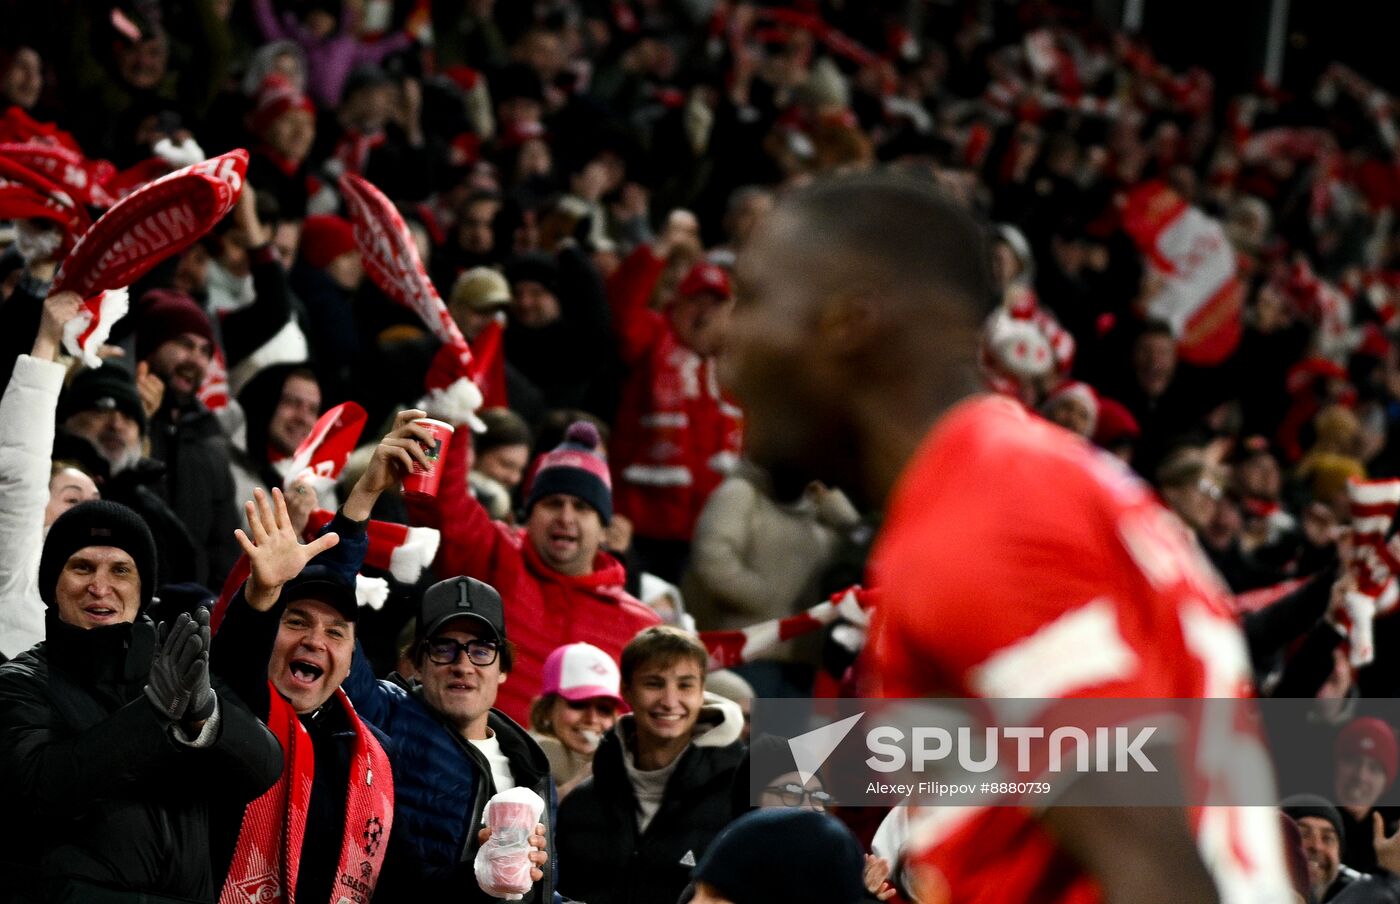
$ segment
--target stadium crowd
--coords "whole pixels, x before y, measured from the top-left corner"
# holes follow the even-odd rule
[[[1008,868],[921,856],[917,808],[842,810],[777,737],[748,734],[754,697],[1060,695],[1031,678],[979,686],[972,654],[1029,627],[1016,608],[1053,595],[1044,548],[1104,560],[1143,553],[1126,533],[1108,553],[1081,497],[1045,491],[1100,466],[1137,473],[1166,512],[1171,562],[1205,562],[1202,592],[1226,607],[1244,694],[1320,700],[1301,774],[1285,774],[1274,851],[1295,901],[1400,901],[1397,726],[1365,705],[1400,692],[1400,541],[1389,536],[1400,498],[1400,103],[1352,69],[1332,64],[1303,95],[1266,85],[1225,97],[1207,71],[1161,64],[1149,43],[1090,16],[1085,3],[674,0],[61,0],[5,3],[0,62],[0,725],[0,798],[18,830],[0,853],[0,901],[417,901],[744,902],[1201,900],[1180,872],[1180,899],[1128,895],[1052,822],[1079,867],[1052,860],[1023,897],[970,896]],[[246,149],[225,207],[195,241],[130,230],[94,251],[103,212],[162,191],[161,176]],[[954,511],[933,464],[972,462],[960,492],[1022,533],[1019,546],[976,545],[985,518],[919,527],[919,509]],[[1208,696],[1184,646],[1148,631],[1136,653],[1182,681],[1117,687],[1126,696]],[[803,291],[895,298],[927,269],[930,298],[884,333],[872,309],[808,307]],[[957,399],[981,392],[930,444],[881,463],[882,438],[924,432]],[[924,610],[896,590],[918,552],[914,529],[950,552],[925,571]],[[972,423],[1030,462],[1068,461],[1062,473],[990,460],[954,427]],[[145,259],[130,286],[81,291],[82,268]],[[938,615],[939,595],[989,601],[967,623]],[[820,450],[841,480],[778,466]],[[392,203],[368,229],[363,184]],[[436,320],[410,288],[432,283],[445,313]],[[916,677],[937,648],[945,686]],[[441,476],[435,492],[404,491],[425,469]],[[968,303],[924,331],[945,295]]]

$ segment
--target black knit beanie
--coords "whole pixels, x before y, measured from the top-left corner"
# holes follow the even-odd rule
[[[1306,817],[1314,817],[1326,820],[1334,827],[1342,848],[1345,849],[1346,841],[1344,824],[1339,811],[1331,802],[1319,795],[1313,794],[1297,794],[1284,799],[1280,806],[1284,813],[1296,820]]]
[[[714,840],[694,870],[693,879],[707,884],[735,904],[770,904],[781,900],[808,904],[856,904],[866,895],[863,883],[864,860],[860,846],[849,830],[834,817],[817,811],[785,808],[768,808],[739,817]]]
[[[38,583],[41,598],[48,608],[54,606],[57,581],[64,566],[71,556],[85,547],[100,546],[115,547],[128,553],[134,561],[141,582],[140,595],[142,612],[149,606],[157,583],[155,543],[149,527],[138,514],[126,506],[106,500],[95,500],[78,504],[58,517],[50,528],[44,543],[39,566]]]
[[[92,410],[119,410],[138,423],[142,437],[147,433],[147,418],[139,392],[131,374],[115,364],[105,363],[99,368],[81,370],[64,391],[60,399],[57,420],[61,423],[74,414]]]

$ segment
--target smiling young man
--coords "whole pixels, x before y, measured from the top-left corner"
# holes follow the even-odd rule
[[[492,585],[508,601],[506,621],[517,646],[511,681],[503,685],[496,705],[518,723],[527,721],[530,703],[542,689],[544,662],[553,649],[568,643],[588,642],[617,659],[626,643],[642,629],[661,621],[657,615],[623,589],[626,576],[622,563],[600,548],[604,529],[612,518],[611,481],[607,465],[599,454],[600,440],[595,428],[581,422],[570,426],[564,443],[542,456],[526,492],[526,525],[521,529],[494,522],[467,490],[470,443],[454,440],[449,449],[438,497],[408,497],[413,523],[436,528],[443,534],[434,570],[440,574],[465,574]]]
[[[739,739],[744,720],[739,707],[703,689],[709,655],[695,637],[672,627],[654,626],[643,631],[624,648],[621,659],[622,696],[633,712],[620,717],[615,728],[604,739],[593,761],[593,777],[586,780],[561,803],[558,836],[563,895],[595,904],[676,900],[689,882],[691,869],[731,816],[730,787],[745,750]]]
[[[158,630],[146,615],[157,581],[153,536],[135,512],[108,500],[79,503],[53,521],[39,563],[38,591],[47,608],[45,641],[0,667],[0,799],[17,826],[0,855],[8,900],[155,901],[212,900],[217,888],[210,861],[210,812],[212,803],[239,805],[263,793],[276,778],[282,762],[276,739],[220,685],[209,682],[207,613],[183,615]]]
[[[388,757],[374,731],[360,719],[341,688],[353,657],[358,606],[353,583],[337,568],[308,561],[339,542],[334,529],[306,546],[299,542],[279,490],[269,498],[259,490],[246,508],[250,532],[239,536],[252,571],[225,611],[214,644],[213,668],[268,725],[288,753],[279,782],[243,813],[224,886],[224,899],[250,900],[297,900],[321,904],[373,893],[393,819],[394,784]]]

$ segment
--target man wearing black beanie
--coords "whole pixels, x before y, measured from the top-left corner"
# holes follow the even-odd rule
[[[0,853],[0,871],[14,900],[154,901],[213,899],[215,888],[209,860],[208,827],[212,799],[238,806],[270,788],[281,770],[281,751],[274,736],[229,695],[217,694],[208,674],[209,616],[203,609],[157,628],[146,615],[156,583],[156,545],[143,519],[127,507],[103,499],[76,505],[52,523],[39,564],[39,594],[46,606],[46,640],[0,667],[0,796],[15,824],[24,827]]]
[[[1284,799],[1280,805],[1283,812],[1294,819],[1299,827],[1313,898],[1317,902],[1330,901],[1351,884],[1370,877],[1341,864],[1341,852],[1345,844],[1345,831],[1341,814],[1334,805],[1321,796],[1312,794],[1297,794]]]
[[[856,904],[866,898],[862,877],[864,862],[860,847],[848,829],[836,819],[824,813],[797,809],[764,809],[739,818],[717,837],[695,868],[696,893],[691,904],[766,904],[778,901],[800,901],[806,904]]]

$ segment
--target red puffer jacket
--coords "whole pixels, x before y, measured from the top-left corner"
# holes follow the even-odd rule
[[[541,691],[543,662],[557,646],[586,641],[606,651],[618,661],[625,644],[641,629],[661,622],[657,614],[623,590],[625,570],[610,554],[599,551],[592,574],[576,577],[566,576],[545,565],[523,531],[492,520],[467,491],[470,445],[465,426],[461,428],[450,447],[437,498],[407,497],[412,524],[437,528],[443,537],[433,569],[440,579],[463,574],[488,583],[500,593],[505,607],[507,637],[516,649],[510,679],[501,685],[496,707],[521,724],[527,724],[529,703]]]
[[[715,358],[702,357],[680,342],[666,317],[648,307],[648,300],[666,264],[642,245],[625,260],[609,281],[609,297],[621,358],[629,368],[609,453],[613,469],[615,510],[632,520],[638,536],[654,539],[689,540],[707,498],[737,462],[742,442],[742,412],[718,387]]]

